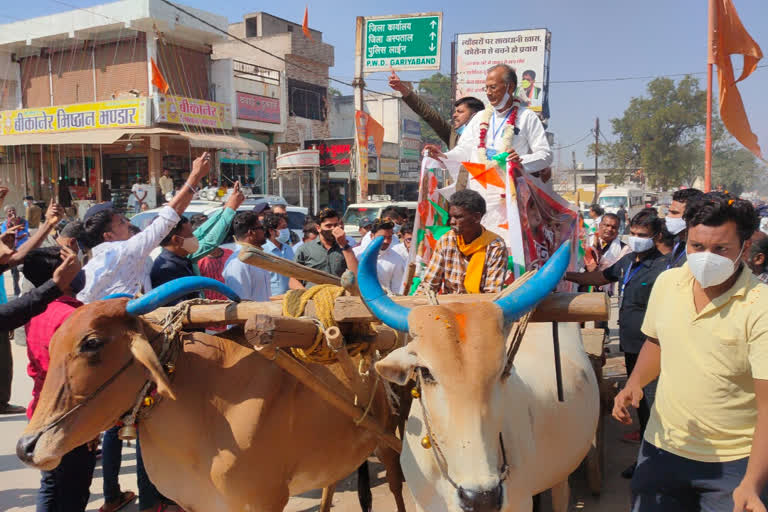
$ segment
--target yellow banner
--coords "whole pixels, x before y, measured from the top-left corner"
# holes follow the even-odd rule
[[[163,123],[197,126],[208,128],[227,129],[232,129],[231,110],[230,105],[216,102],[172,95],[158,95],[158,111],[156,115],[156,121]]]
[[[2,135],[67,132],[105,128],[145,127],[149,124],[148,105],[146,97],[124,100],[116,100],[99,102],[4,111],[0,112]]]

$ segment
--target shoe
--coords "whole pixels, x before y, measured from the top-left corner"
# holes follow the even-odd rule
[[[26,408],[22,406],[15,405],[9,404],[5,404],[4,406],[0,406],[0,415],[22,414],[26,412]]]
[[[632,479],[636,466],[636,464],[634,463],[621,472],[621,477],[625,479]]]
[[[629,432],[623,435],[622,437],[622,441],[635,444],[636,443],[640,443],[642,439],[640,431],[632,431],[634,432]]]

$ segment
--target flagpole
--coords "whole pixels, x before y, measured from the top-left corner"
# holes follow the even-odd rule
[[[708,0],[708,52],[707,75],[707,111],[706,122],[705,145],[705,173],[704,192],[710,192],[712,187],[711,179],[712,151],[712,114],[713,92],[714,39],[715,29],[715,0]]]

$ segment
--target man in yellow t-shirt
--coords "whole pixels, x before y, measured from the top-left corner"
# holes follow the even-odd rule
[[[686,207],[688,263],[682,267],[669,270],[659,276],[651,294],[642,329],[647,338],[625,388],[616,396],[613,414],[621,423],[631,423],[628,405],[637,406],[643,395],[643,387],[655,378],[659,378],[655,400],[632,481],[633,512],[701,511],[708,512],[764,512],[768,474],[768,286],[760,282],[741,262],[741,254],[750,249],[750,237],[759,224],[751,203],[719,194],[707,194]]]

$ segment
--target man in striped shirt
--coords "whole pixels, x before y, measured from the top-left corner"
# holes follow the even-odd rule
[[[438,241],[423,279],[419,292],[424,293],[428,288],[437,293],[494,293],[502,290],[507,266],[507,250],[504,242],[500,236],[482,227],[481,220],[486,212],[486,202],[477,191],[466,189],[455,193],[452,197],[449,210],[451,230],[443,235]]]

